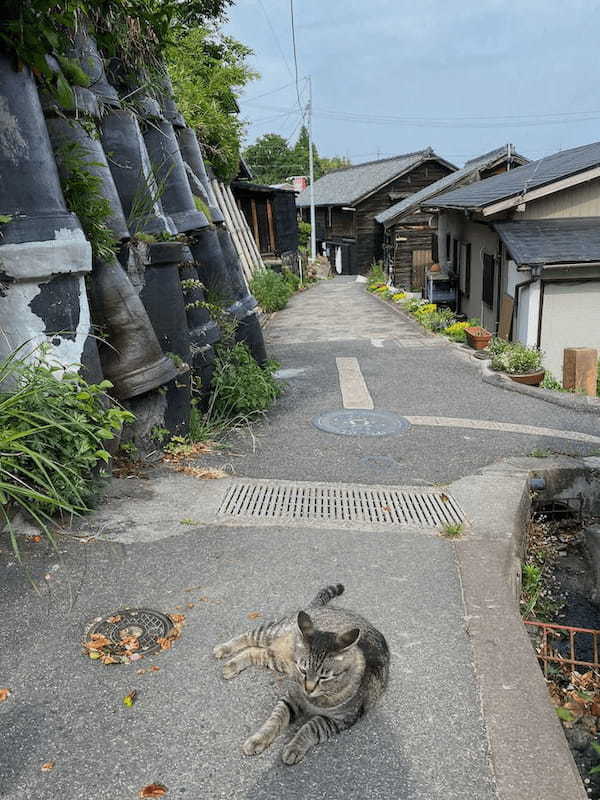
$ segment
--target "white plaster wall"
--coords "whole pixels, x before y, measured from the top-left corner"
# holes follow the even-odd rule
[[[554,376],[562,381],[563,358],[563,349],[569,347],[593,347],[600,350],[600,280],[585,282],[546,282],[544,289],[543,316],[541,334],[541,348],[544,352],[544,365]]]

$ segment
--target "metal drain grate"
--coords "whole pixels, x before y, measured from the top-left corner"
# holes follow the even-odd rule
[[[234,483],[227,492],[219,510],[219,514],[240,519],[248,518],[282,522],[291,520],[303,522],[353,523],[362,526],[403,526],[435,528],[449,524],[462,523],[464,514],[454,499],[441,491],[407,487],[399,488],[388,487],[354,486],[249,481]]]

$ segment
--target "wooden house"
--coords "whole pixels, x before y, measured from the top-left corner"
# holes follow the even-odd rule
[[[335,271],[351,274],[365,273],[374,262],[382,258],[383,250],[383,228],[375,220],[376,215],[403,199],[456,170],[456,167],[435,154],[431,148],[420,151],[356,165],[328,173],[316,181],[313,188],[316,208],[316,237],[318,247],[328,254]],[[310,221],[310,187],[300,193],[296,201],[303,220]]]
[[[383,258],[386,271],[395,286],[418,290],[423,288],[426,270],[438,260],[437,223],[437,214],[421,210],[420,206],[428,200],[442,193],[492,176],[527,163],[528,159],[516,153],[513,146],[509,144],[466,162],[463,168],[452,172],[403,199],[376,215],[375,219],[383,228]]]
[[[559,379],[562,374],[563,348],[580,346],[600,348],[600,142],[559,152],[504,173],[439,195],[422,205],[423,210],[434,209],[438,215],[439,260],[442,267],[455,281],[457,310],[468,317],[478,317],[487,330],[544,350],[544,364]]]

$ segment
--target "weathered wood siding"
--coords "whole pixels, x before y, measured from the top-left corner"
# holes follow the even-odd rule
[[[409,289],[415,285],[413,270],[413,250],[431,250],[434,230],[428,226],[429,215],[418,212],[403,220],[401,224],[394,225],[390,230],[390,259],[393,270],[393,281],[395,286]]]
[[[433,161],[418,166],[409,173],[398,178],[376,192],[357,205],[356,216],[357,262],[359,272],[365,273],[374,261],[378,260],[382,257],[383,235],[383,227],[373,219],[377,214],[399,201],[397,197],[392,200],[389,194],[402,195],[407,195],[417,191],[447,175],[451,170],[443,164]],[[429,238],[424,244],[414,245],[418,249],[431,247],[431,231],[428,230]],[[410,264],[412,264],[412,254],[410,254]]]

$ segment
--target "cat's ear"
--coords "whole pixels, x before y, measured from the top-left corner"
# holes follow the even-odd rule
[[[297,617],[297,624],[300,631],[302,635],[305,639],[309,639],[313,636],[315,631],[313,623],[310,617],[307,613],[303,611],[299,611]]]
[[[360,628],[353,628],[336,635],[336,649],[339,651],[344,651],[356,644],[360,637]]]

